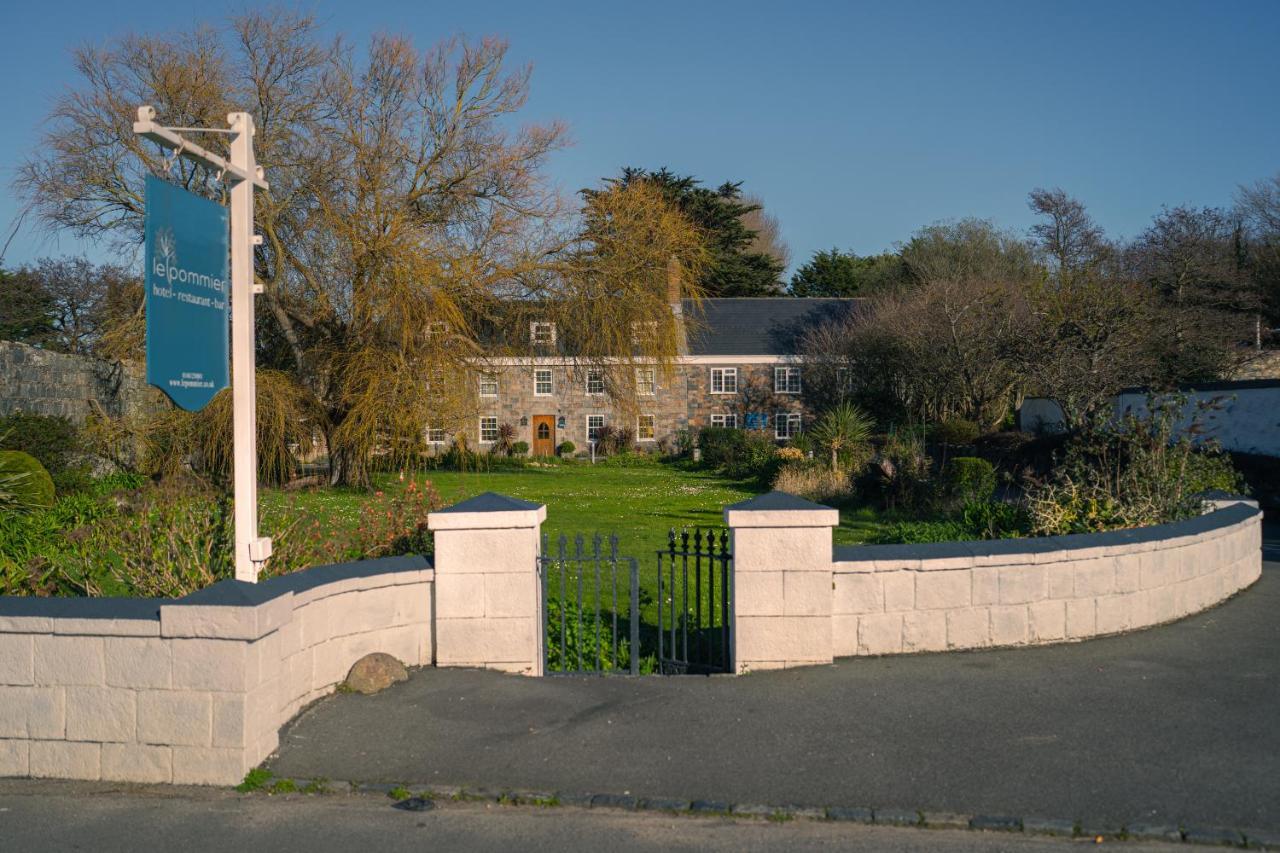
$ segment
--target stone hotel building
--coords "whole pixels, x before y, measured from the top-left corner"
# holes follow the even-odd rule
[[[602,425],[631,429],[640,448],[672,441],[678,430],[714,426],[763,430],[781,442],[801,432],[807,419],[804,405],[805,365],[798,349],[805,332],[814,326],[844,317],[857,306],[857,299],[717,298],[673,303],[682,340],[672,370],[656,367],[637,366],[635,406],[621,407],[607,391],[607,378],[601,370],[581,365],[566,354],[494,360],[491,371],[479,377],[477,420],[467,436],[475,447],[484,448],[496,441],[500,424],[511,424],[534,455],[551,455],[565,440],[573,443],[579,453],[587,452]],[[556,328],[552,322],[529,322],[530,342],[535,350],[556,351]],[[430,443],[443,447],[450,440],[445,430],[431,430]]]

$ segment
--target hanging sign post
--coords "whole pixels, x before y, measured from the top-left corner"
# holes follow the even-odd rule
[[[236,579],[254,583],[271,552],[271,539],[258,536],[254,314],[254,295],[261,290],[253,281],[253,246],[262,242],[253,232],[254,187],[269,188],[253,154],[254,125],[250,113],[236,112],[228,115],[229,128],[168,128],[156,123],[154,107],[139,107],[134,132],[216,172],[218,179],[232,183],[230,209],[194,196],[153,177],[148,177],[146,238],[147,378],[184,409],[201,409],[227,382],[227,303],[230,296],[234,455],[233,460],[235,552]],[[230,134],[230,161],[186,139],[180,132]],[[228,220],[230,265],[229,294],[227,285]]]

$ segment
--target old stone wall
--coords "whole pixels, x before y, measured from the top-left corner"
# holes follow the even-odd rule
[[[50,352],[18,342],[0,341],[0,415],[21,411],[33,414],[67,417],[79,425],[98,407],[111,417],[136,416],[162,408],[164,404],[161,392],[148,386],[140,368],[87,357]]]

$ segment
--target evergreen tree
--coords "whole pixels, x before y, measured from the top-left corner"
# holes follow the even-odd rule
[[[15,274],[0,270],[0,339],[17,341],[39,346],[49,341],[54,335],[54,300],[38,280],[29,275]]]
[[[833,248],[826,251],[817,251],[812,259],[799,268],[791,279],[790,293],[798,297],[847,297],[864,296],[879,290],[891,289],[902,281],[905,275],[905,267],[901,257],[894,253],[863,256]]]
[[[638,182],[646,182],[658,188],[666,198],[703,233],[710,259],[699,282],[703,294],[710,297],[752,297],[781,295],[782,289],[780,279],[784,265],[769,253],[750,250],[756,233],[742,221],[746,214],[759,210],[760,205],[743,201],[740,182],[727,182],[713,190],[702,186],[694,176],[680,176],[665,168],[651,171],[634,167],[624,167],[619,177],[606,179],[607,184],[625,187]],[[589,199],[601,191],[587,189],[582,194]]]

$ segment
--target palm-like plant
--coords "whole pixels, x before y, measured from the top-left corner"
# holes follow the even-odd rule
[[[830,453],[831,470],[836,470],[839,466],[839,457],[841,453],[867,442],[871,436],[874,424],[872,418],[855,405],[848,402],[841,402],[823,414],[814,426],[811,433],[816,442]]]

